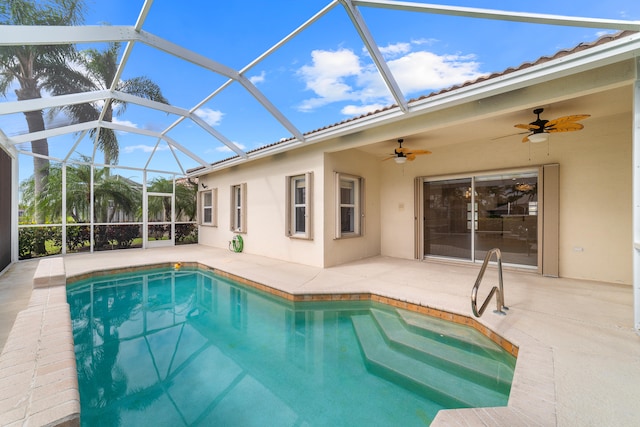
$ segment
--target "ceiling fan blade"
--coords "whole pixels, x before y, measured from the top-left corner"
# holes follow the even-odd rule
[[[522,140],[523,143],[529,142],[529,135],[525,136]]]
[[[560,125],[545,130],[550,133],[561,132],[575,131],[580,130],[584,128],[584,125],[580,124],[581,123],[567,122],[569,123],[564,123]]]
[[[588,118],[591,115],[587,114],[581,114],[577,115],[573,115],[561,117],[551,120],[546,123],[545,127],[549,127],[558,125],[558,124],[570,122],[574,122]]]
[[[384,161],[390,160],[396,157],[395,155],[390,155],[392,156],[387,157],[381,160]]]
[[[399,153],[401,153],[406,154],[409,150],[408,148],[404,147],[400,147],[395,150],[396,154]]]
[[[419,155],[430,154],[433,152],[426,150],[413,150],[410,152],[406,154],[409,155]]]
[[[528,131],[524,132],[521,132],[505,135],[493,138],[491,138],[492,141],[495,140],[506,138],[518,135],[521,135],[529,133]]]
[[[540,126],[532,124],[517,124],[513,127],[529,130],[533,130],[541,128],[540,127]]]
[[[406,156],[408,161],[412,161],[415,160],[416,156],[416,155],[412,153],[408,153],[410,154],[406,154],[408,155]]]

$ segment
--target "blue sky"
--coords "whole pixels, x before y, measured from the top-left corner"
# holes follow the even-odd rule
[[[530,61],[579,44],[596,40],[603,32],[596,29],[513,23],[367,8],[359,8],[361,13],[405,96],[409,99]],[[245,74],[301,132],[308,132],[394,103],[342,6],[338,5],[310,27]],[[194,0],[183,2],[156,0],[143,26],[144,30],[237,70],[241,69],[327,5],[329,0],[214,1]],[[238,84],[234,83],[201,108],[199,113],[209,124],[243,149],[250,150],[292,135]],[[138,43],[125,67],[123,79],[145,75],[158,83],[170,104],[190,109],[222,85],[228,79]],[[615,19],[640,20],[640,2],[632,0],[566,2],[542,0],[533,2],[459,0],[430,3],[514,11]],[[143,4],[142,0],[87,0],[86,25],[134,25]],[[170,136],[210,163],[233,155],[193,123],[185,121],[169,132]],[[119,134],[121,145],[120,165],[143,166],[157,140],[132,134]],[[173,116],[130,105],[116,120],[140,128],[162,130],[177,119]],[[161,143],[149,166],[176,171],[175,161],[165,144]],[[63,158],[77,140],[75,135],[50,139],[50,154]],[[23,132],[27,127],[22,116],[0,117],[0,127],[9,135]],[[83,140],[74,151],[87,155],[92,155],[91,141]],[[196,166],[190,158],[179,156],[184,168]],[[21,170],[21,178],[30,173],[26,164]]]

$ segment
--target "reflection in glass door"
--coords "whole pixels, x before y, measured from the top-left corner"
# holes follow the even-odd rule
[[[476,227],[474,243],[476,260],[483,260],[488,250],[496,247],[501,250],[503,262],[507,263],[533,266],[537,266],[537,238],[538,223],[537,172],[475,177],[475,196],[478,209],[478,223]]]
[[[538,177],[537,170],[517,173],[484,175],[458,179],[424,181],[424,255],[455,258],[476,261],[482,261],[489,249],[497,248],[501,249],[503,262],[517,265],[538,266]]]
[[[425,256],[438,256],[459,258],[471,260],[471,225],[468,219],[468,210],[471,202],[467,196],[471,185],[471,178],[424,182],[425,217],[424,230],[424,248]]]

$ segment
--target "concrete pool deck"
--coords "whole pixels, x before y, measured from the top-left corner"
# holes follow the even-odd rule
[[[566,279],[545,278],[532,273],[506,270],[504,275],[505,303],[510,309],[506,317],[492,314],[493,303],[479,322],[521,347],[508,408],[484,408],[441,412],[433,425],[488,426],[538,425],[579,426],[640,426],[640,412],[636,409],[640,391],[640,338],[633,329],[633,299],[631,286]],[[65,256],[64,260],[67,278],[93,271],[161,263],[196,262],[292,294],[329,294],[367,292],[471,317],[470,292],[480,266],[435,262],[425,262],[376,257],[324,269],[196,245],[145,250],[130,250]],[[0,278],[0,347],[4,345],[16,315],[28,306],[37,260],[13,264]],[[495,271],[489,269],[480,290],[481,299],[495,283]]]

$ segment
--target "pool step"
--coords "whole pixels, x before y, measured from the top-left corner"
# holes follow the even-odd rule
[[[489,355],[492,357],[505,358],[502,349],[477,330],[467,326],[406,310],[400,309],[396,309],[396,311],[410,330],[426,337],[432,338],[470,352]],[[511,359],[512,369],[515,365],[515,358]]]
[[[506,406],[508,399],[508,394],[482,385],[439,367],[431,365],[410,355],[389,346],[372,315],[353,315],[352,320],[368,369],[381,377],[421,394],[439,404],[448,408],[477,407]]]
[[[471,380],[489,388],[508,394],[510,390],[513,373],[513,367],[503,362],[501,358],[495,358],[486,353],[476,353],[460,349],[457,345],[453,345],[431,337],[418,334],[407,328],[405,323],[395,314],[371,308],[371,313],[386,342],[393,348],[423,362]]]

